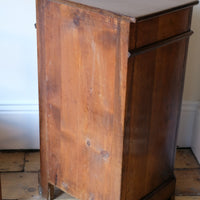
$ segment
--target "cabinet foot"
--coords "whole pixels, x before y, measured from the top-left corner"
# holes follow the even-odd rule
[[[39,174],[39,191],[42,197],[46,199],[48,198],[48,184],[47,180],[45,176],[41,176],[41,174]]]
[[[173,195],[168,199],[171,200],[175,200],[175,195]]]
[[[52,184],[48,184],[48,195],[46,196],[48,196],[47,200],[53,200],[54,198],[54,186]]]

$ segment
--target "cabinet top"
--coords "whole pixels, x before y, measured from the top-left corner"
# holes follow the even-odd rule
[[[123,16],[134,22],[141,19],[158,14],[164,13],[168,11],[172,11],[178,9],[194,5],[198,3],[198,0],[51,0],[53,1],[63,3],[70,4],[87,7],[91,9],[98,10],[103,10],[107,12],[113,13],[118,15]]]

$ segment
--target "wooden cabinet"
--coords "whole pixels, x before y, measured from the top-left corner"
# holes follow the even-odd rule
[[[39,67],[40,115],[41,147],[41,183],[44,197],[53,196],[53,185],[81,200],[174,200],[175,180],[173,172],[177,130],[180,111],[189,36],[193,33],[190,29],[192,10],[192,6],[198,3],[197,1],[185,0],[173,1],[143,0],[139,1],[85,0],[37,0],[38,63]]]

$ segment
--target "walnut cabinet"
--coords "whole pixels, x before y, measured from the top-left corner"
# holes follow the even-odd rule
[[[81,200],[174,200],[175,180],[173,171],[177,133],[183,88],[186,58],[189,38],[192,33],[190,29],[191,24],[192,8],[199,1],[185,0],[139,0],[115,0],[37,0],[37,25],[38,47],[39,82],[41,149],[41,184],[44,197],[53,199],[53,187],[55,186]]]

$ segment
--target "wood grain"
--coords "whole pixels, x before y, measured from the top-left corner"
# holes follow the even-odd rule
[[[184,74],[184,58],[186,53],[187,39],[182,40],[157,49],[135,56],[129,58],[129,68],[128,93],[126,108],[126,120],[123,169],[123,179],[122,190],[124,193],[123,199],[131,199],[133,196],[137,199],[141,199],[144,195],[149,193],[170,177],[173,177],[173,153],[175,146],[174,142],[175,138],[179,112],[180,100],[182,96],[180,92],[182,87]]]
[[[190,30],[190,21],[191,21],[190,17],[192,10],[192,8],[187,8],[176,12],[170,13],[157,17],[153,17],[155,18],[145,20],[136,24],[132,23],[131,24],[130,34],[130,38],[137,38],[137,42],[133,41],[130,39],[129,49],[138,48],[144,46],[148,44],[151,44],[158,41],[163,40]],[[135,25],[136,27],[137,30],[135,34]]]
[[[158,14],[151,19],[147,16],[146,20],[133,24],[122,16],[118,15],[109,15],[102,10],[94,10],[78,4],[63,0],[48,1],[38,0],[37,4],[38,38],[39,79],[40,91],[41,147],[41,169],[43,196],[47,198],[48,188],[52,200],[55,186],[77,198],[84,200],[154,200],[167,199],[174,200],[175,179],[173,173],[176,138],[181,105],[188,41],[190,34],[191,15],[192,9],[178,9],[172,13],[162,15]],[[132,54],[128,59],[128,49]]]
[[[128,51],[128,35],[129,23],[125,21],[109,17],[88,11],[76,8],[72,8],[54,3],[48,5],[46,12],[46,22],[49,26],[45,26],[45,44],[46,74],[46,78],[47,102],[46,106],[48,110],[47,128],[48,132],[48,150],[49,182],[76,197],[82,199],[119,199],[120,193],[123,134],[123,127],[125,99],[126,75]]]
[[[38,152],[31,152],[29,153],[25,153],[25,162],[24,171],[29,172],[36,172],[40,170],[40,153]]]
[[[176,195],[180,195],[189,196],[191,195],[196,196],[200,196],[200,169],[187,169],[185,170],[175,170],[175,175],[177,179]]]
[[[154,200],[165,199],[174,200],[175,190],[175,181],[176,183],[175,179],[170,179],[168,180],[162,184],[157,188],[147,195],[140,200]]]
[[[177,149],[176,153],[175,168],[176,169],[185,169],[200,168],[200,167],[197,160],[195,158],[191,149]]]
[[[48,164],[47,160],[48,158],[47,153],[48,149],[47,142],[47,103],[46,76],[46,50],[44,47],[46,42],[45,39],[45,30],[44,28],[46,24],[46,8],[48,4],[48,0],[36,0],[36,6],[37,34],[37,41],[38,63],[38,69],[39,101],[39,105],[40,135],[40,150],[41,152],[40,157],[40,161],[41,165],[40,168],[42,176],[41,177],[41,185],[42,193],[45,198],[47,198],[48,192]]]
[[[39,197],[38,184],[38,173],[29,173],[20,172],[16,173],[3,173],[1,174],[2,192],[2,198],[5,199],[23,199],[21,200],[30,199],[36,199]]]
[[[2,172],[6,172],[11,171],[15,172],[19,171],[20,172],[24,170],[24,152],[0,152],[0,171]]]
[[[194,177],[192,178],[187,178],[182,179],[186,171],[185,166],[189,167],[191,167],[186,169],[189,170],[193,171],[192,168],[195,169],[192,167],[199,168],[200,170],[200,165],[196,166],[196,163],[194,163],[195,158],[190,149],[178,149],[177,152],[176,160],[179,164],[179,170],[178,170],[180,174],[177,178],[177,182],[179,182],[177,186],[177,190],[181,190],[178,188],[182,188],[182,190],[184,186],[185,188],[185,192],[189,192],[188,191],[189,186],[194,189],[192,191],[190,194],[192,196],[177,196],[176,195],[175,200],[200,200],[200,196],[193,196],[196,194],[196,190],[194,186],[196,186],[196,182],[198,178],[199,177],[193,174],[195,173],[188,172],[188,176]],[[19,185],[21,186],[12,190],[10,186],[5,190],[9,191],[4,195],[4,199],[9,199],[10,193],[14,191],[15,194],[25,193],[26,194],[23,199],[20,198],[20,200],[28,200],[26,199],[32,200],[30,199],[39,200],[45,200],[40,195],[32,197],[30,197],[30,194],[25,192],[27,189],[27,182],[31,182],[33,186],[37,186],[38,184],[38,179],[34,177],[34,180],[32,180],[32,176],[26,177],[25,175],[25,178],[18,179],[17,182],[21,181],[24,183]],[[172,189],[175,187],[165,187],[171,184],[169,183],[173,184],[173,180],[171,183],[170,180],[163,184],[158,188],[147,196],[152,198],[164,192],[166,195],[170,188]],[[62,191],[57,188],[56,188],[55,192],[54,199],[65,200],[76,200],[75,198],[71,197],[67,194],[63,193]],[[10,185],[16,186],[16,181],[17,173],[14,173],[16,176],[10,180]],[[6,162],[8,158],[4,157],[1,161],[1,162],[5,162],[8,167],[9,167],[9,162]],[[34,155],[30,152],[29,157],[30,160],[34,160]],[[19,172],[20,176],[21,176],[25,173],[26,175],[26,172],[22,172],[24,173]],[[191,165],[186,165],[188,161],[191,162]],[[10,155],[15,155],[15,153],[11,151]],[[31,179],[31,180],[26,181],[23,179]],[[190,185],[188,183],[188,179],[190,179]],[[185,187],[187,181],[188,186],[188,187]],[[39,167],[39,163],[37,163],[37,167]],[[5,187],[4,183],[1,187]],[[7,174],[11,173],[11,171],[6,173]],[[13,198],[15,199],[18,197],[16,196]],[[17,165],[18,162],[14,163]],[[20,157],[17,158],[20,160]],[[160,199],[162,199],[161,196]],[[178,181],[181,180],[180,182]]]

